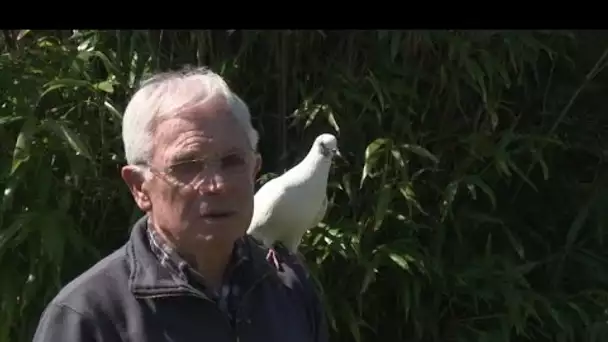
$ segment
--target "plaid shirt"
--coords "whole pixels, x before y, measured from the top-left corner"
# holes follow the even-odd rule
[[[237,240],[223,283],[219,292],[213,291],[205,285],[205,281],[203,276],[186,262],[164,239],[149,223],[147,231],[151,249],[159,260],[161,265],[170,269],[178,276],[187,281],[200,290],[206,295],[217,302],[220,309],[234,322],[236,307],[241,294],[241,288],[239,285],[238,273],[234,272],[238,268],[246,263],[249,259],[244,247],[245,245],[243,239]]]

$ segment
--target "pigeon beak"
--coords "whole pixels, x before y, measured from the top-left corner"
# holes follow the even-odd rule
[[[344,160],[342,161],[347,161],[341,153],[339,149],[337,149],[337,148],[333,150],[334,156],[339,157],[339,159]]]
[[[340,151],[338,151],[340,150],[336,148],[334,149],[333,150],[334,155],[339,157],[343,159],[343,157]]]
[[[339,157],[340,160],[344,163],[348,165],[349,165],[349,160],[344,157],[338,148],[336,148],[333,150],[334,156]]]

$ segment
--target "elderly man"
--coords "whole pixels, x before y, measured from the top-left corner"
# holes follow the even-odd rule
[[[319,299],[305,270],[293,255],[283,252],[279,270],[265,259],[267,251],[245,233],[252,216],[255,177],[260,168],[261,158],[256,152],[258,136],[252,125],[247,105],[232,91],[221,77],[206,69],[189,69],[160,74],[147,81],[133,97],[125,111],[123,122],[123,138],[128,165],[122,169],[122,175],[138,207],[147,214],[135,224],[125,245],[95,265],[62,289],[44,311],[33,341],[138,341],[247,341],[282,342],[327,341],[327,331]]]

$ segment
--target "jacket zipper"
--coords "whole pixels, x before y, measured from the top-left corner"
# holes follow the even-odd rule
[[[254,290],[256,286],[273,273],[269,271],[264,274],[255,281],[247,290],[242,296],[240,299],[240,302],[236,309],[235,316],[236,319],[235,324],[233,331],[235,335],[236,339],[236,342],[240,342],[240,335],[238,331],[239,325],[239,320],[241,316],[241,311],[243,306],[242,304],[250,293]]]
[[[198,290],[194,289],[195,290],[189,290],[188,292],[194,296],[211,302],[214,304],[214,307],[218,312],[222,318],[231,334],[234,338],[234,340],[238,342],[239,341],[238,332],[234,330],[236,330],[236,325],[234,328],[232,324],[232,323],[228,317],[223,313],[217,305],[217,302],[214,301],[209,298]]]
[[[233,336],[235,341],[238,342],[240,341],[240,337],[238,331],[238,319],[240,316],[242,305],[238,305],[236,315],[236,321],[234,327],[227,316],[216,306],[215,307],[220,314],[223,318],[229,330]],[[244,302],[246,298],[256,287],[260,283],[273,273],[269,271],[255,281],[242,296],[240,302]],[[218,304],[201,292],[195,289],[189,289],[184,291],[186,295],[189,295],[201,299],[212,302],[214,304]],[[169,294],[146,296],[149,298],[159,298],[174,297],[178,297],[184,294],[184,292],[180,294]]]
[[[212,300],[202,293],[194,289],[190,290],[190,289],[178,294],[172,294],[152,295],[145,296],[148,298],[160,298],[175,297],[179,297],[185,295],[190,296],[204,300],[212,302],[213,304],[217,304]],[[230,321],[219,308],[215,305],[216,310],[219,312],[227,326],[232,335],[234,336],[236,341],[239,341],[238,334],[236,334],[235,330],[232,326]]]

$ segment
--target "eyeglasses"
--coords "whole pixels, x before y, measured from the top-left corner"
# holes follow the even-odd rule
[[[190,187],[197,189],[206,179],[206,175],[219,173],[226,180],[232,179],[243,175],[247,173],[251,159],[249,156],[243,153],[230,153],[225,155],[217,157],[209,157],[178,162],[161,169],[158,169],[148,164],[144,164],[151,171],[175,186],[184,187]]]

